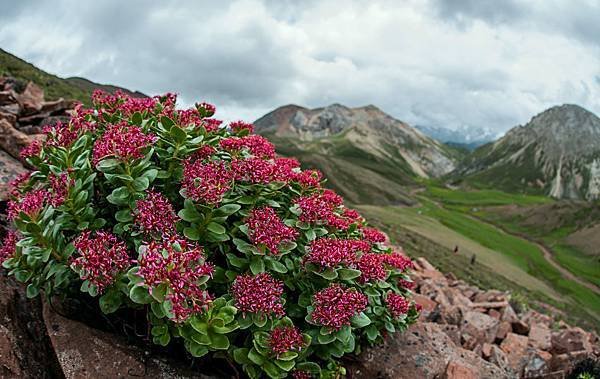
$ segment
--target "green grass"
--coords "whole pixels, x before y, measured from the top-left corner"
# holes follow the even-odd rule
[[[551,246],[555,258],[558,263],[576,275],[600,287],[600,264],[597,257],[586,255],[574,247],[564,244],[556,244]]]
[[[445,204],[451,205],[474,206],[514,205],[520,205],[543,204],[553,202],[548,197],[519,194],[512,194],[496,190],[476,190],[472,191],[456,190],[432,186],[428,186],[426,191],[427,195]]]
[[[600,320],[600,296],[589,289],[577,283],[565,279],[559,271],[546,261],[541,250],[534,244],[521,238],[507,234],[490,225],[471,218],[459,212],[441,208],[428,200],[423,199],[423,206],[421,210],[423,215],[434,218],[453,230],[509,258],[513,264],[530,274],[546,282],[559,293],[569,296],[575,300],[578,304],[587,308]]]

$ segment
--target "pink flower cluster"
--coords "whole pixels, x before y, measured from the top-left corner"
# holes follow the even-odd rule
[[[14,255],[16,251],[16,245],[19,239],[19,236],[16,231],[10,230],[3,239],[2,246],[0,246],[0,265],[6,260]]]
[[[110,125],[94,144],[93,155],[94,164],[96,164],[101,160],[108,157],[113,157],[125,161],[140,159],[144,157],[144,150],[152,144],[156,140],[156,136],[143,133],[141,128],[123,123],[114,125]]]
[[[333,284],[328,287],[316,293],[313,297],[313,305],[314,309],[311,316],[312,320],[316,323],[334,330],[339,330],[345,325],[349,325],[352,317],[361,312],[366,308],[368,300],[366,295],[353,288],[346,289],[339,284]]]
[[[320,238],[311,242],[308,247],[309,253],[304,257],[305,263],[313,263],[326,268],[336,267],[341,265],[352,266],[357,262],[357,252],[360,251],[366,252],[370,250],[369,244],[364,241],[358,240],[327,238]]]
[[[203,126],[207,132],[213,132],[217,131],[222,122],[220,120],[204,118],[210,116],[203,116],[203,114],[208,114],[212,115],[216,110],[214,106],[210,104],[204,103],[202,104],[197,104],[197,108],[192,108],[184,110],[179,110],[177,113],[178,120],[180,125],[184,126],[193,125],[197,127]]]
[[[403,279],[398,279],[398,286],[409,290],[413,290],[416,286],[416,283],[413,281],[411,281]]]
[[[386,302],[387,306],[392,316],[396,318],[408,312],[410,305],[409,301],[407,299],[400,295],[392,293],[387,294]]]
[[[236,181],[257,184],[267,184],[271,182],[273,178],[273,173],[274,165],[269,161],[260,158],[252,157],[245,159],[236,159],[231,162],[231,169]]]
[[[384,280],[387,276],[387,272],[384,267],[385,257],[386,255],[382,254],[372,253],[366,253],[361,256],[356,265],[358,270],[361,271],[361,276],[358,278],[361,283]]]
[[[385,234],[377,229],[369,227],[365,227],[361,229],[364,238],[372,243],[384,243],[387,239]]]
[[[397,252],[393,252],[395,253],[385,255],[385,263],[401,271],[405,271],[405,270],[410,268],[414,268],[413,262],[406,256]]]
[[[18,200],[13,200],[8,203],[8,208],[7,215],[9,220],[15,220],[21,211],[31,218],[35,218],[43,208],[47,199],[51,198],[51,197],[47,190],[39,189],[26,193],[22,199]]]
[[[316,193],[309,196],[306,196],[296,199],[294,203],[300,207],[301,213],[299,217],[300,221],[310,223],[322,221],[327,221],[336,217],[335,210],[343,204],[343,199],[332,191],[330,190],[325,190],[321,193]]]
[[[21,196],[21,192],[24,186],[28,183],[31,176],[31,172],[25,172],[20,174],[14,179],[14,180],[9,183],[10,193],[11,196],[17,198]]]
[[[63,124],[60,121],[53,125],[48,125],[44,126],[43,131],[46,135],[46,141],[45,145],[55,147],[67,147],[71,145],[79,136],[79,132],[75,129],[70,126],[71,125]]]
[[[271,159],[275,157],[275,146],[265,138],[259,135],[250,135],[243,137],[230,137],[220,140],[220,146],[225,150],[234,153],[241,151],[243,149],[247,149],[250,153],[256,157],[267,159]]]
[[[20,151],[20,157],[24,159],[28,159],[27,158],[39,156],[42,150],[42,144],[39,140],[34,140],[27,146]]]
[[[79,256],[75,258],[71,257],[71,264],[79,273],[81,279],[86,280],[97,287],[99,293],[103,292],[106,287],[112,284],[118,274],[128,268],[131,262],[127,252],[127,248],[124,242],[117,239],[117,237],[108,232],[102,231],[96,231],[95,237],[91,237],[91,231],[85,231],[74,240],[73,245],[78,251]]]
[[[237,134],[244,130],[248,130],[248,133],[252,133],[254,132],[254,128],[253,124],[244,122],[242,121],[236,121],[231,123],[230,124],[230,128],[231,128],[233,132]]]
[[[270,332],[269,341],[269,346],[272,352],[277,356],[290,351],[300,351],[304,343],[302,334],[298,328],[291,326],[280,326],[275,328]]]
[[[195,105],[196,109],[203,118],[206,117],[212,117],[216,112],[216,108],[213,104],[205,103],[207,102],[204,102],[200,103],[196,103]]]
[[[291,374],[293,379],[309,379],[313,378],[313,376],[310,372],[302,370],[293,370]]]
[[[233,175],[223,161],[214,161],[206,163],[199,161],[194,161],[188,160],[184,162],[183,178],[181,184],[186,197],[196,201],[208,204],[216,204],[220,203],[225,193],[230,190],[232,185]]]
[[[176,224],[179,220],[169,200],[160,193],[150,189],[147,194],[145,199],[136,201],[136,208],[133,212],[134,219],[134,223],[139,229],[145,233],[153,236],[172,235],[176,232]]]
[[[261,208],[253,209],[250,213],[246,221],[247,222],[250,241],[257,246],[265,246],[268,251],[274,255],[280,254],[278,248],[281,243],[294,241],[298,235],[298,231],[291,227],[286,226],[276,213],[274,209],[270,207],[263,207]]]
[[[73,181],[66,172],[64,172],[58,175],[52,174],[48,175],[48,179],[52,190],[52,194],[50,195],[49,202],[52,206],[57,207],[63,204],[68,194],[69,188],[73,183]]]
[[[231,287],[231,291],[235,301],[235,305],[245,316],[245,313],[255,313],[268,315],[273,314],[280,317],[285,315],[281,297],[283,293],[283,282],[275,279],[267,273],[261,273],[255,276],[247,275],[238,275]]]
[[[321,172],[317,170],[306,170],[297,174],[294,179],[296,181],[304,188],[309,188],[313,187],[318,188],[320,187],[320,183],[324,177]]]
[[[157,97],[151,98],[143,98],[131,97],[119,90],[112,94],[110,94],[100,90],[95,90],[92,95],[92,101],[97,108],[106,108],[111,111],[120,110],[125,116],[130,116],[136,112],[144,113],[145,112],[153,112],[156,106],[161,99]],[[173,108],[176,101],[176,95],[172,94],[166,94],[163,98],[163,105]]]
[[[192,314],[199,313],[206,310],[213,298],[197,282],[204,276],[212,276],[214,270],[213,266],[205,262],[202,248],[175,235],[163,240],[150,242],[138,262],[139,266],[138,275],[144,279],[144,283],[152,290],[162,284],[168,285],[168,292],[166,298],[172,302],[173,321],[180,322],[185,320]]]

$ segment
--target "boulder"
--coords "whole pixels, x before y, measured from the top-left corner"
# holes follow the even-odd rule
[[[474,369],[468,365],[467,365],[460,361],[452,361],[449,362],[443,377],[445,379],[478,379],[479,377]]]
[[[22,149],[27,146],[31,143],[31,138],[27,135],[19,131],[15,128],[10,123],[5,120],[0,119],[0,148],[8,153],[15,158],[19,158],[19,154]]]
[[[346,365],[352,378],[417,378],[421,379],[447,377],[457,378],[456,374],[467,373],[476,378],[505,378],[509,377],[504,371],[492,364],[485,361],[472,352],[463,349],[455,345],[438,324],[432,323],[417,323],[402,334],[398,334],[386,340],[384,344],[366,349],[356,360]]]
[[[4,201],[8,199],[10,190],[9,185],[10,182],[15,179],[21,174],[28,171],[17,159],[12,157],[7,153],[0,149],[0,201]]]
[[[530,352],[527,358],[527,362],[524,367],[523,372],[523,378],[546,378],[551,371],[550,365],[552,357],[552,355],[545,351],[535,350]]]
[[[510,366],[505,352],[501,348],[496,345],[491,345],[490,354],[489,358],[487,360],[491,363],[495,365],[505,372],[506,372],[508,376],[512,378],[516,378],[516,375]]]
[[[510,323],[506,321],[500,321],[496,336],[496,341],[500,341],[500,342],[506,338],[507,334],[511,332],[512,332],[512,328],[511,323]]]
[[[44,94],[42,89],[37,85],[32,82],[29,82],[22,93],[16,93],[15,97],[18,103],[22,109],[22,114],[25,115],[33,114],[40,111],[42,109],[42,105],[44,101]]]
[[[592,346],[590,340],[590,334],[578,327],[575,327],[554,333],[551,335],[552,352],[556,354],[568,353],[582,351],[592,352]]]
[[[528,337],[529,337],[529,345],[534,348],[540,350],[549,351],[551,347],[551,339],[552,333],[550,329],[546,325],[542,324],[533,324],[530,329]]]
[[[527,362],[526,358],[526,354],[528,345],[528,338],[514,333],[508,333],[507,337],[503,341],[500,347],[506,355],[509,365],[515,373],[520,374],[522,371],[524,366]]]
[[[461,328],[461,334],[469,336],[476,340],[477,345],[480,345],[486,342],[489,343],[493,343],[496,338],[499,325],[499,321],[486,314],[469,310],[463,317]]]

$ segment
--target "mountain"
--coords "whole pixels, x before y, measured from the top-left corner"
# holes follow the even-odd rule
[[[355,108],[334,104],[323,108],[309,109],[295,105],[289,105],[278,108],[255,121],[256,131],[272,139],[281,154],[298,158],[306,167],[315,167],[323,171],[329,179],[329,185],[340,192],[349,202],[378,204],[413,203],[407,192],[416,186],[421,178],[437,178],[453,170],[460,153],[430,138],[403,122],[395,119],[372,105]]]
[[[95,83],[86,79],[76,77],[65,79],[59,77],[48,73],[21,59],[9,53],[4,50],[0,49],[0,76],[10,76],[25,82],[32,81],[43,89],[47,100],[55,100],[61,97],[68,100],[78,100],[89,106],[90,102],[90,95],[96,89],[100,89],[108,92],[113,93],[117,90],[121,90],[133,96],[140,97],[148,97],[140,92],[134,92],[120,87]]]
[[[495,142],[480,147],[469,156],[451,176],[459,181],[464,181],[478,187],[491,187],[506,191],[543,194],[557,198],[593,200],[600,198],[600,117],[577,105],[566,104],[553,107],[535,116],[524,126],[518,126],[510,130],[506,135]]]
[[[484,144],[492,141],[498,138],[498,134],[486,128],[462,126],[457,129],[452,129],[433,126],[415,125],[415,128],[419,130],[424,134],[432,138],[449,145],[472,150]]]

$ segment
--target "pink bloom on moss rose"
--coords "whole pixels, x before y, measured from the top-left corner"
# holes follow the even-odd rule
[[[363,241],[357,240],[340,239],[332,238],[320,238],[311,242],[308,248],[308,254],[304,257],[305,263],[313,263],[325,268],[330,268],[340,266],[353,266],[358,260],[357,254],[360,250],[364,252],[369,250],[370,246]]]
[[[166,298],[172,302],[173,321],[180,322],[185,320],[192,314],[204,312],[210,304],[212,297],[199,283],[200,279],[207,276],[211,278],[214,271],[213,266],[205,262],[203,249],[195,244],[176,236],[172,236],[160,241],[153,241],[148,244],[139,261],[139,267],[138,275],[144,279],[144,283],[152,289],[164,283],[169,287]]]
[[[270,333],[268,343],[271,350],[277,357],[284,353],[291,351],[300,351],[304,343],[303,336],[298,328],[291,326],[280,326],[273,329]]]
[[[298,231],[291,227],[286,226],[276,213],[274,209],[270,207],[262,207],[251,211],[246,221],[248,229],[250,240],[255,246],[265,246],[271,254],[276,255],[280,252],[278,248],[281,243],[295,241],[298,235]]]
[[[156,140],[156,136],[143,133],[140,127],[129,125],[126,123],[120,123],[120,124],[108,126],[104,133],[95,141],[93,152],[93,160],[95,165],[104,158],[116,158],[123,161],[129,161],[144,158],[145,150]]]
[[[368,304],[367,296],[363,294],[354,288],[345,288],[339,284],[333,284],[328,287],[316,293],[313,297],[313,305],[314,309],[311,316],[312,320],[317,324],[328,327],[334,330],[338,330],[346,325],[350,325],[351,318],[364,310]]]
[[[409,301],[407,299],[400,295],[392,293],[389,293],[386,298],[386,303],[389,310],[393,317],[397,318],[404,314],[408,312],[410,305]]]
[[[230,190],[232,185],[233,175],[223,161],[214,161],[206,163],[199,161],[192,162],[188,160],[183,163],[184,168],[183,173],[183,178],[181,183],[185,197],[192,199],[192,200],[208,204],[219,204],[226,192]]]
[[[283,282],[275,279],[267,273],[261,273],[255,276],[247,275],[238,275],[231,287],[231,291],[235,301],[235,305],[242,314],[251,313],[269,315],[273,314],[280,317],[284,316],[285,312],[282,304]]]
[[[17,232],[13,230],[10,230],[3,239],[2,246],[0,246],[0,264],[6,260],[14,256],[16,252],[16,245],[19,239],[19,236]]]
[[[172,205],[166,197],[160,193],[150,189],[147,194],[145,199],[136,201],[136,208],[133,212],[134,219],[134,223],[139,229],[147,234],[154,235],[173,235],[176,231],[176,223],[180,220],[174,210]]]
[[[39,140],[34,140],[27,146],[20,151],[20,157],[24,159],[28,159],[27,158],[39,156],[42,150],[42,144]]]
[[[366,253],[361,256],[356,265],[358,270],[362,272],[359,278],[359,282],[364,283],[374,281],[378,281],[385,280],[387,276],[387,271],[385,270],[384,263],[385,256],[382,254],[370,253]]]
[[[238,133],[244,130],[246,130],[250,133],[254,133],[254,126],[253,124],[242,121],[237,121],[230,123],[230,127],[234,133]]]
[[[15,220],[21,211],[31,218],[36,218],[37,216],[42,210],[45,205],[46,200],[51,198],[51,197],[47,190],[39,189],[27,193],[19,200],[9,201],[7,215],[9,220]]]
[[[79,255],[78,257],[71,257],[71,264],[79,273],[81,279],[86,280],[97,287],[99,293],[102,293],[105,288],[113,283],[117,275],[127,269],[131,263],[125,242],[118,240],[117,237],[108,232],[98,230],[93,238],[90,231],[85,231],[74,240],[73,245],[77,250]]]

